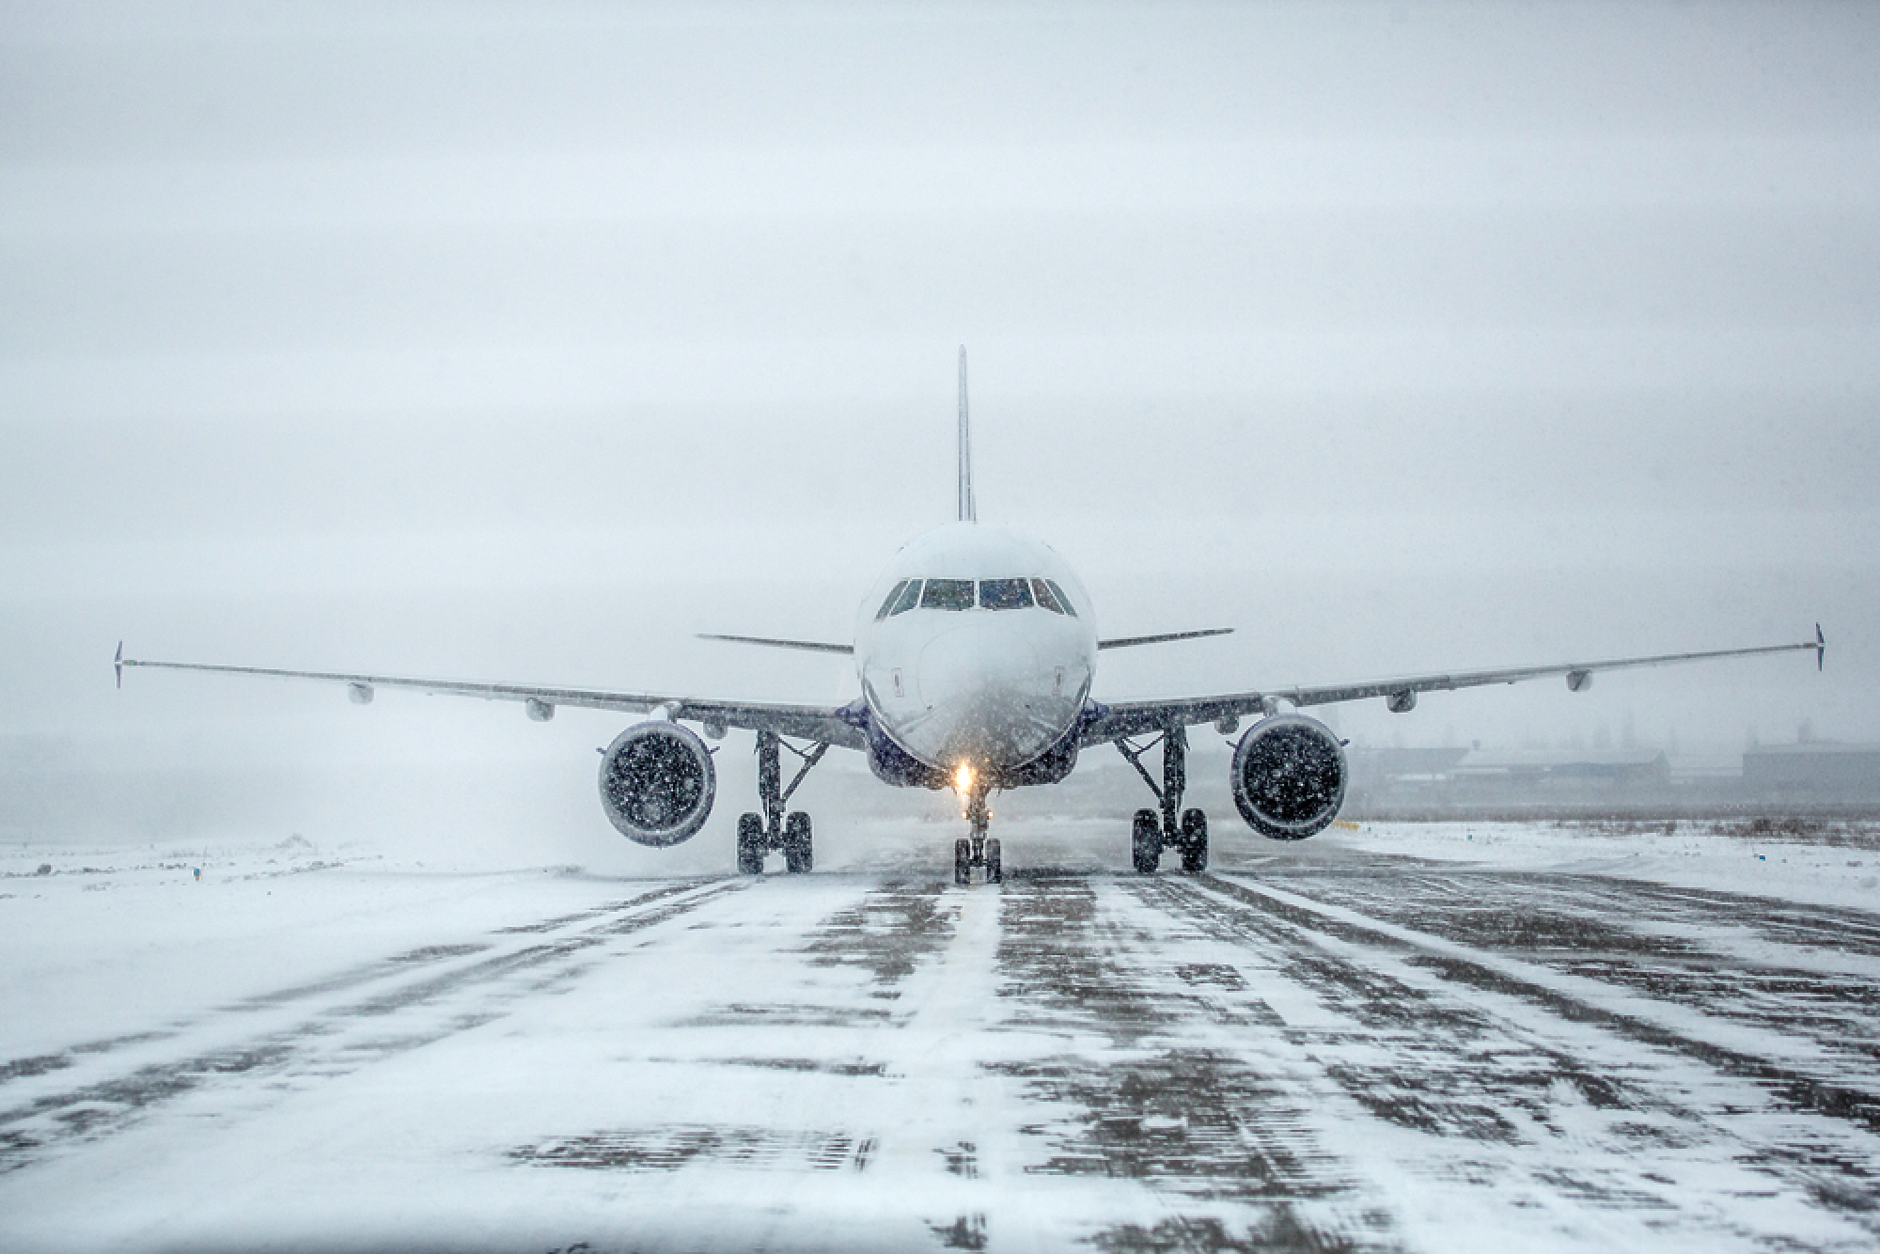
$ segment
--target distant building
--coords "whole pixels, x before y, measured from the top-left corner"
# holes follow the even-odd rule
[[[1831,742],[1808,742],[1786,745],[1753,747],[1744,752],[1742,780],[1746,792],[1757,797],[1795,796],[1812,798],[1829,797],[1848,801],[1880,799],[1880,746],[1843,744]]]
[[[1675,760],[1659,749],[1470,750],[1457,747],[1425,749],[1351,748],[1347,808],[1353,817],[1565,816],[1594,814],[1689,815],[1760,813],[1880,814],[1880,745],[1851,745],[1817,740],[1738,751],[1680,753]]]
[[[1499,784],[1540,787],[1565,784],[1576,786],[1599,785],[1617,788],[1668,785],[1671,771],[1664,751],[1648,749],[1613,750],[1475,750],[1465,754],[1452,771],[1457,783]]]
[[[1353,782],[1376,784],[1405,781],[1425,782],[1446,779],[1470,750],[1461,747],[1415,748],[1374,748],[1354,747],[1349,750],[1348,756]]]

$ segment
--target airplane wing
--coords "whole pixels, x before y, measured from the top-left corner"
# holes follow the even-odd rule
[[[1280,701],[1299,707],[1381,697],[1401,712],[1414,706],[1416,693],[1504,684],[1557,675],[1565,676],[1570,690],[1583,690],[1597,672],[1801,650],[1815,650],[1819,669],[1825,657],[1825,638],[1818,623],[1814,639],[1797,643],[1497,669],[1417,675],[1355,683],[1310,687],[1298,686],[1211,696],[1117,702],[1109,705],[1085,726],[1080,744],[1091,745],[1130,735],[1154,733],[1176,725],[1183,726],[1269,713]]]
[[[1096,647],[1100,650],[1172,642],[1229,634],[1233,632],[1234,628],[1214,628],[1134,637],[1099,639]]]
[[[714,641],[742,643],[776,648],[850,655],[854,652],[852,645],[763,637],[709,633],[700,633],[699,638]],[[1100,639],[1096,644],[1099,650],[1182,641],[1233,633],[1234,628],[1215,628],[1132,637]]]
[[[857,749],[866,748],[866,735],[848,707],[729,701],[657,694],[445,680],[365,674],[317,672],[269,668],[144,660],[124,658],[121,643],[115,661],[120,687],[123,669],[136,667],[322,681],[349,685],[354,701],[369,702],[378,687],[407,689],[431,695],[450,695],[524,703],[530,717],[544,722],[557,706],[643,713],[665,710],[670,718],[701,722],[710,727],[765,731]]]
[[[792,650],[852,655],[854,651],[853,645],[774,638],[708,633],[700,633],[697,638],[716,641],[741,643]]]

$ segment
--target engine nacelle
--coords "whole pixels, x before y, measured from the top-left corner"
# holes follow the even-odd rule
[[[1296,713],[1269,716],[1255,725],[1239,743],[1231,764],[1231,786],[1237,808],[1248,824],[1263,835],[1278,840],[1303,840],[1330,826],[1342,804],[1349,772],[1341,743],[1331,730],[1316,720]]]
[[[701,739],[687,728],[667,721],[652,720],[627,727],[604,752],[598,780],[604,812],[619,832],[639,844],[658,847],[674,845],[694,836],[709,816],[715,795],[715,772],[711,756]]]

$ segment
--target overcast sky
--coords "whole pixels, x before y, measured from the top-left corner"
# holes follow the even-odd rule
[[[970,346],[980,513],[1048,539],[1083,572],[1106,635],[1232,624],[1226,639],[1105,657],[1099,696],[1189,692],[1800,639],[1821,619],[1833,643],[1824,677],[1799,657],[1605,679],[1577,697],[1555,684],[1428,698],[1412,716],[1343,710],[1340,730],[1371,743],[1562,743],[1603,733],[1740,747],[1747,736],[1879,739],[1880,479],[1880,8],[1871,5],[567,6],[57,5],[0,6],[0,730],[152,761],[270,764],[406,752],[572,757],[583,782],[613,720],[570,712],[543,730],[513,711],[387,695],[365,712],[322,690],[144,673],[114,693],[107,661],[120,636],[138,656],[831,700],[853,687],[827,660],[696,643],[699,629],[846,640],[864,586],[903,540],[951,515],[954,350]]]

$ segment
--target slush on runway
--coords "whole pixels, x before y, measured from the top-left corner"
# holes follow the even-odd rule
[[[54,1041],[9,1028],[0,1069],[0,1244],[21,1249],[125,1248],[748,1249],[1865,1249],[1879,1237],[1880,1085],[1873,1080],[1880,913],[1608,874],[1431,861],[1330,843],[1305,855],[1225,843],[1209,875],[1109,872],[1076,824],[1028,823],[1027,846],[1046,860],[1008,868],[1004,884],[956,888],[922,835],[882,822],[862,857],[817,874],[630,880],[563,868],[472,874],[389,866],[367,857],[308,863],[239,855],[195,885],[180,868],[129,860],[46,877],[10,865],[0,896],[11,937],[39,928],[63,960],[14,953],[8,997],[66,997],[89,1034]],[[150,927],[180,907],[225,917],[227,930],[167,945]],[[303,937],[348,932],[316,957]],[[252,965],[217,964],[233,945]]]

